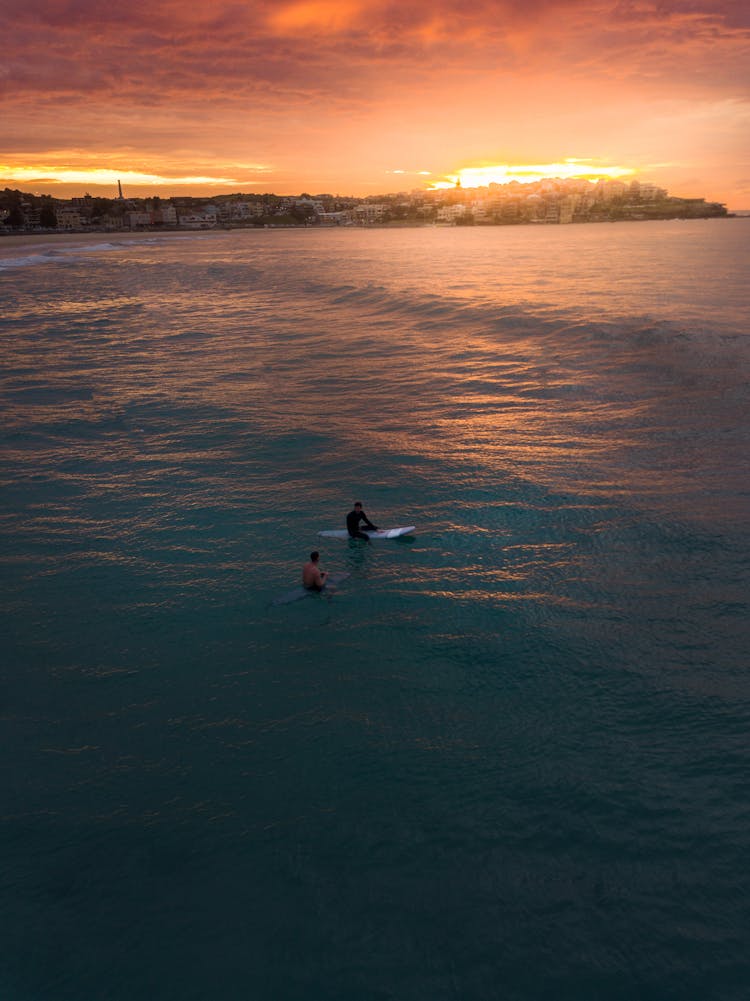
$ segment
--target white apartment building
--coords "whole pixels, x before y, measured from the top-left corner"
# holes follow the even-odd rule
[[[219,215],[217,207],[212,205],[205,205],[199,210],[180,213],[178,217],[178,223],[180,227],[191,229],[208,229],[215,228],[218,222]]]
[[[386,211],[386,205],[379,203],[362,203],[354,207],[353,213],[356,221],[363,224],[370,223],[375,223],[382,220]]]
[[[601,180],[600,178],[595,187],[596,198],[601,198],[605,201],[609,201],[617,197],[621,197],[627,194],[629,186],[622,182],[614,180]]]
[[[219,203],[217,207],[217,213],[218,219],[222,222],[239,222],[244,221],[262,216],[264,212],[264,208],[262,203],[237,199]]]
[[[438,209],[436,218],[438,222],[449,223],[454,223],[460,218],[464,217],[469,212],[469,208],[466,204],[460,203],[443,206]]]
[[[131,229],[145,228],[152,226],[152,212],[144,210],[132,210],[125,213],[124,218],[125,224]]]
[[[71,206],[61,206],[56,209],[57,226],[58,230],[77,230],[81,228],[83,224],[80,212],[75,208]]]
[[[343,210],[334,212],[322,212],[318,214],[318,219],[321,224],[326,225],[351,225],[353,221],[351,212]]]

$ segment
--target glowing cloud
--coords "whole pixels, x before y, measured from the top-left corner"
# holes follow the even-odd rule
[[[168,175],[113,168],[93,168],[62,166],[55,166],[45,163],[26,165],[0,164],[0,183],[25,183],[78,184],[82,185],[116,187],[118,181],[133,187],[165,187],[199,185],[209,187],[245,184],[249,183],[247,178],[199,175]],[[261,171],[267,168],[253,167],[254,171]]]
[[[97,169],[85,170],[58,170],[42,167],[8,168],[0,165],[0,181],[21,182],[41,181],[67,184],[76,183],[98,185],[116,185],[118,180],[135,185],[223,184],[239,183],[235,179],[203,177],[199,176],[193,177],[171,178],[157,175],[126,171],[121,172]]]
[[[446,180],[434,182],[433,189],[452,188],[459,184],[464,188],[483,187],[492,183],[505,184],[515,181],[521,183],[531,183],[550,178],[595,180],[601,178],[613,179],[634,174],[634,169],[616,166],[605,167],[592,165],[591,161],[572,159],[568,159],[561,163],[555,163],[531,165],[513,165],[501,164],[462,168],[456,174],[448,175]]]
[[[341,31],[348,27],[361,13],[363,4],[346,0],[312,0],[312,2],[302,2],[285,5],[268,19],[273,30],[282,35],[295,34],[300,31]]]

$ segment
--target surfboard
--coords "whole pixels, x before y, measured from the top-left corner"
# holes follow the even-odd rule
[[[347,579],[350,575],[348,572],[329,574],[325,585],[321,591],[306,588],[301,585],[281,595],[273,600],[272,604],[275,606],[288,604],[308,597],[312,597],[321,594],[325,595],[328,591],[328,597],[332,597],[332,592],[328,590],[328,584],[336,585]]]
[[[415,526],[407,526],[388,529],[381,529],[374,531],[363,529],[363,534],[366,534],[371,541],[380,540],[393,539],[412,534],[415,530]],[[318,536],[329,538],[346,539],[350,538],[348,531],[344,529],[340,530],[327,530],[318,532]]]

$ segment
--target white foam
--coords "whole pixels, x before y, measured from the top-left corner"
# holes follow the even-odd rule
[[[179,234],[172,234],[168,237],[148,235],[120,240],[95,240],[92,233],[92,242],[84,242],[69,243],[65,242],[65,236],[61,235],[44,242],[32,238],[26,246],[21,243],[5,247],[0,240],[0,272],[16,268],[32,267],[50,263],[63,258],[69,259],[137,246],[148,246],[160,243],[170,239],[180,238]],[[3,256],[3,251],[8,252],[8,256]],[[16,255],[11,254],[15,248]]]

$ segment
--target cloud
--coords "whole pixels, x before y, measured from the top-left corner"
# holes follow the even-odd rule
[[[1,14],[0,97],[3,102],[4,149],[21,156],[85,149],[96,163],[114,150],[139,161],[138,170],[153,175],[240,178],[229,164],[265,164],[277,180],[303,167],[328,186],[338,169],[343,177],[368,171],[374,185],[400,164],[417,164],[438,174],[451,174],[471,162],[556,162],[575,155],[616,163],[663,160],[676,140],[665,120],[666,109],[687,103],[726,109],[725,134],[741,120],[732,110],[750,105],[750,7],[742,0],[557,0],[416,0],[407,4],[391,0],[258,0],[251,4],[218,0],[187,5],[183,0],[132,0],[126,5],[90,0],[4,0]],[[710,114],[694,123],[696,149],[717,135]]]
[[[27,4],[11,0],[5,11],[5,93],[9,98],[54,93],[70,99],[136,101],[147,106],[196,95],[196,88],[227,105],[255,99],[265,106],[283,99],[349,101],[374,99],[394,81],[428,78],[433,72],[493,74],[551,71],[641,79],[644,85],[678,74],[685,79],[706,64],[705,80],[747,82],[747,72],[737,73],[750,45],[750,31],[742,5],[711,0],[666,4],[632,0],[610,4],[595,0],[529,0],[525,3],[443,0],[405,5],[381,0],[302,0],[286,3],[180,5],[169,0],[105,6],[98,1],[32,0]]]

